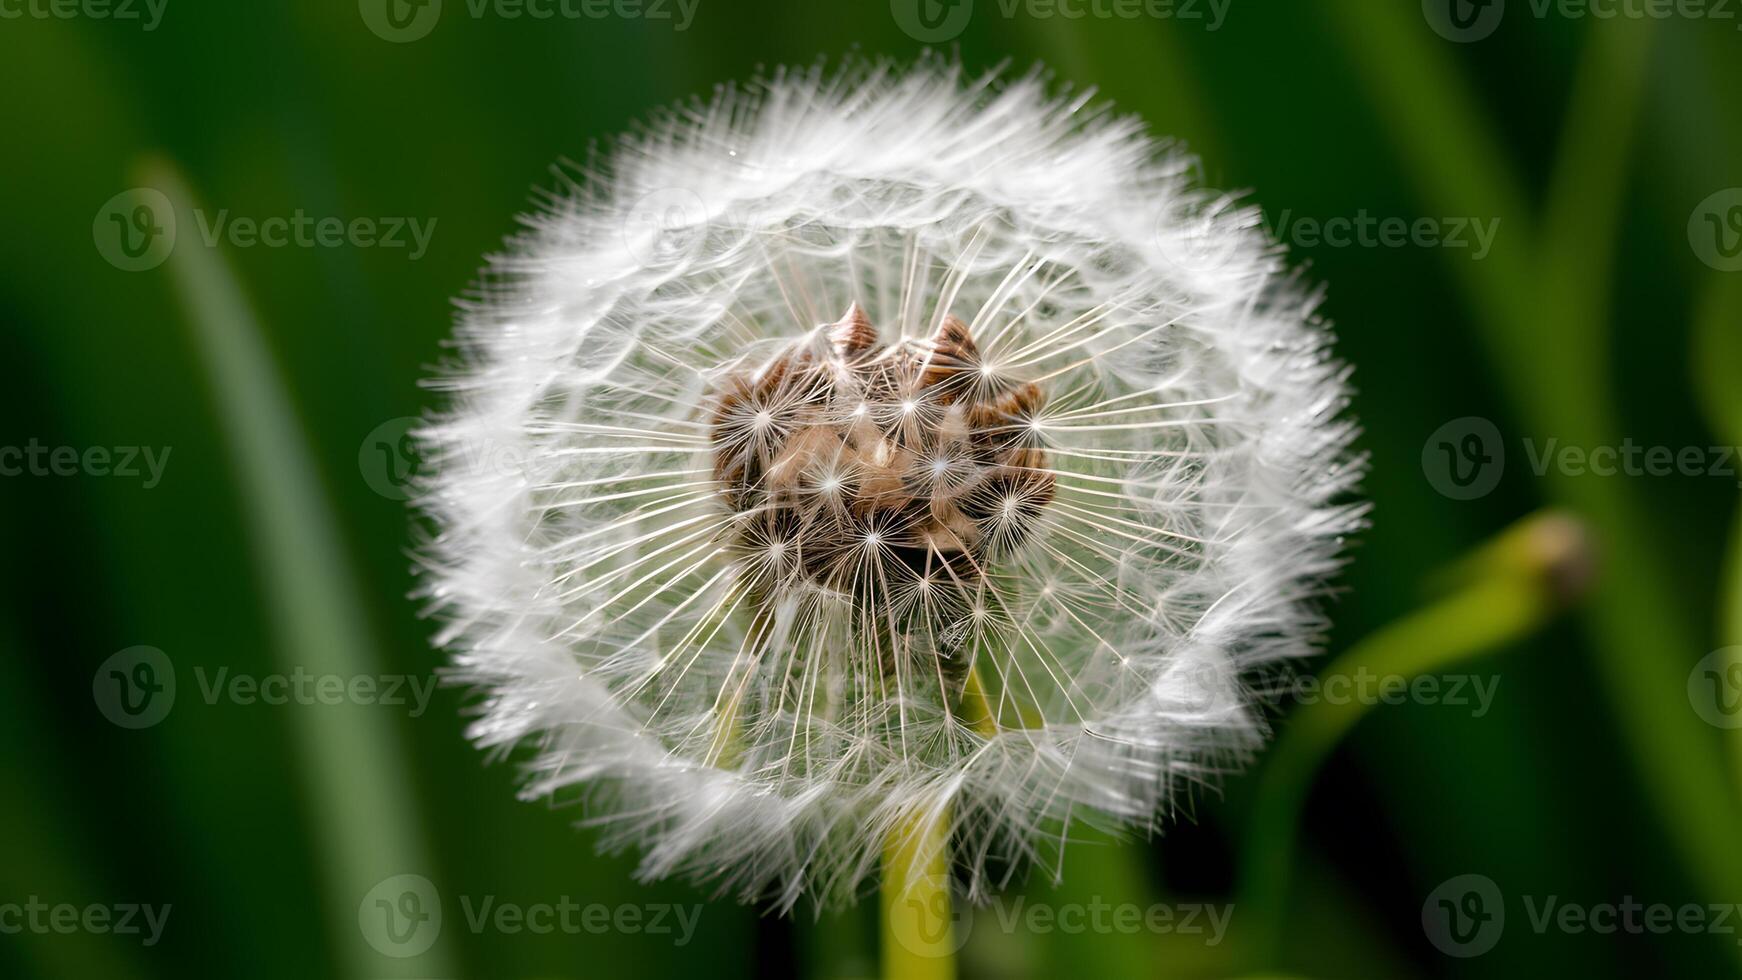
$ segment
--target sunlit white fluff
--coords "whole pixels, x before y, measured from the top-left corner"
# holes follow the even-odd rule
[[[939,59],[915,67],[788,71],[671,111],[573,171],[487,272],[457,329],[458,360],[437,384],[452,401],[425,431],[426,586],[459,677],[482,693],[473,739],[526,761],[528,797],[580,798],[609,846],[636,846],[646,877],[683,873],[749,899],[825,904],[860,893],[887,833],[918,810],[951,815],[957,868],[971,891],[1050,853],[1073,819],[1151,830],[1180,791],[1241,763],[1265,734],[1255,686],[1311,647],[1322,625],[1315,604],[1359,511],[1342,500],[1354,480],[1344,378],[1307,291],[1260,228],[1258,210],[1192,186],[1193,162],[1082,94],[1056,94],[1042,76],[971,78]],[[978,343],[972,373],[987,394],[1033,382],[1046,398],[1014,428],[1044,455],[1021,457],[934,439],[890,470],[909,514],[933,514],[964,479],[998,500],[961,533],[983,543],[945,596],[889,553],[876,521],[913,522],[863,503],[873,473],[852,440],[853,412],[932,412],[915,432],[943,432],[948,399],[900,392],[867,399],[838,338],[855,315],[870,322],[903,387],[937,359],[937,332],[955,316]],[[821,419],[816,452],[721,416],[726,391],[759,385]],[[745,524],[772,506],[767,471],[783,452],[810,474],[782,485],[782,531]],[[762,379],[786,357],[834,380],[772,389]],[[991,476],[1045,472],[1025,510]],[[816,555],[827,539],[840,574],[796,571],[793,546]],[[964,707],[968,674],[996,707],[996,732]],[[890,417],[867,437],[900,450],[905,423]],[[979,452],[965,477],[931,457]],[[842,502],[842,473],[861,496]]]

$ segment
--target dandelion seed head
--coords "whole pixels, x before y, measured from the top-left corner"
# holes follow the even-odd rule
[[[457,676],[480,692],[473,741],[522,760],[528,796],[577,801],[608,847],[635,848],[645,877],[681,874],[777,907],[851,900],[875,870],[885,837],[917,808],[946,808],[969,893],[983,894],[992,871],[1051,861],[1074,819],[1120,830],[1156,830],[1179,795],[1242,763],[1265,735],[1257,680],[1309,652],[1323,625],[1318,601],[1362,510],[1345,499],[1363,468],[1349,453],[1346,380],[1315,302],[1246,205],[1191,184],[1192,161],[1123,118],[1036,75],[971,77],[939,58],[906,70],[879,64],[785,72],[668,114],[583,166],[485,273],[457,328],[458,358],[434,383],[449,399],[425,437],[430,460],[513,459],[515,466],[436,466],[419,491],[431,532],[419,557]],[[965,702],[971,684],[991,710],[990,727]]]

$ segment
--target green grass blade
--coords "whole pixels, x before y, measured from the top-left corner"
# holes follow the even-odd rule
[[[360,677],[380,674],[334,516],[325,502],[308,446],[243,293],[216,248],[202,247],[189,226],[167,265],[209,375],[221,425],[234,457],[236,481],[258,557],[259,571],[284,666],[318,676]],[[366,894],[381,880],[403,873],[429,874],[430,868],[413,802],[408,763],[385,716],[367,706],[351,704],[317,711],[305,708],[293,714],[318,852],[325,857],[324,878],[330,897],[331,928],[341,960],[353,976],[379,976],[388,961],[368,947],[358,925],[358,910]],[[193,194],[171,163],[151,159],[138,168],[137,184],[162,190],[185,223],[197,207]],[[453,976],[445,946],[439,942],[415,962],[423,975]]]
[[[1731,446],[1742,446],[1742,320],[1742,274],[1721,273],[1712,279],[1696,312],[1694,335],[1695,351],[1692,359],[1696,384],[1707,418],[1714,431]],[[1738,507],[1732,528],[1719,587],[1718,632],[1720,646],[1742,645],[1742,506]],[[1742,728],[1730,734],[1730,750],[1736,788],[1742,794]]]
[[[1445,671],[1516,641],[1543,627],[1565,604],[1590,565],[1583,528],[1567,517],[1550,514],[1530,518],[1513,527],[1455,571],[1465,583],[1443,599],[1374,634],[1327,665],[1321,677],[1372,675],[1409,678]],[[1282,932],[1299,815],[1321,763],[1373,705],[1361,698],[1344,702],[1318,701],[1295,712],[1271,751],[1261,776],[1243,850],[1238,904],[1246,924],[1241,939],[1253,967],[1271,966]]]
[[[1595,24],[1574,90],[1543,228],[1526,253],[1454,266],[1472,295],[1481,337],[1527,429],[1575,445],[1618,445],[1606,372],[1610,266],[1634,123],[1653,36],[1651,23]],[[1742,843],[1733,832],[1738,811],[1731,800],[1710,791],[1714,774],[1724,769],[1715,741],[1684,705],[1688,659],[1700,648],[1668,576],[1648,516],[1623,481],[1556,476],[1546,484],[1550,498],[1590,521],[1610,568],[1587,614],[1599,669],[1646,792],[1689,870],[1713,897],[1729,896],[1742,886]],[[1353,59],[1396,136],[1424,197],[1445,213],[1501,217],[1513,244],[1532,241],[1520,216],[1523,200],[1441,49],[1405,8],[1341,0],[1334,5]]]

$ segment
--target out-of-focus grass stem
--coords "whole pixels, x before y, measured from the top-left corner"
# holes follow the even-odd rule
[[[1711,279],[1695,312],[1693,368],[1695,383],[1711,427],[1729,446],[1742,446],[1742,273],[1720,273]],[[1719,584],[1718,635],[1721,645],[1742,645],[1742,505],[1738,506],[1731,530]],[[1730,748],[1737,797],[1742,798],[1742,728],[1732,733]]]
[[[1348,48],[1430,205],[1446,214],[1501,217],[1501,243],[1486,262],[1459,261],[1454,269],[1471,293],[1482,338],[1527,431],[1571,445],[1596,446],[1619,443],[1607,370],[1609,298],[1615,238],[1636,116],[1655,29],[1651,21],[1593,22],[1575,82],[1541,230],[1533,235],[1523,213],[1522,196],[1439,42],[1411,7],[1338,0],[1332,5]],[[1742,888],[1742,841],[1734,834],[1738,807],[1709,788],[1723,765],[1709,734],[1682,704],[1688,659],[1698,647],[1650,528],[1653,522],[1624,480],[1547,475],[1550,498],[1590,521],[1613,575],[1606,576],[1588,614],[1597,665],[1649,799],[1690,871],[1715,898]]]
[[[325,501],[307,443],[244,294],[219,252],[188,233],[171,254],[167,267],[210,378],[219,420],[234,459],[237,488],[248,522],[283,664],[320,676],[358,677],[379,674],[353,575],[347,566],[336,521]],[[379,976],[386,961],[371,951],[358,929],[358,908],[372,887],[389,876],[430,870],[412,796],[408,763],[384,715],[353,705],[320,711],[293,712],[318,852],[327,859],[323,872],[335,945],[349,974]],[[136,183],[165,192],[180,219],[190,224],[197,200],[180,173],[167,161],[151,158],[135,168]],[[453,976],[445,945],[440,940],[416,961],[424,975]]]
[[[1344,653],[1322,671],[1320,680],[1343,676],[1415,677],[1445,670],[1524,638],[1548,622],[1589,581],[1591,560],[1583,527],[1565,515],[1550,513],[1526,518],[1451,571],[1459,585],[1441,600],[1383,629]],[[1247,927],[1241,939],[1252,967],[1270,966],[1284,925],[1297,824],[1311,784],[1323,760],[1372,706],[1367,699],[1324,700],[1303,707],[1291,716],[1259,776],[1258,794],[1245,837],[1237,902]]]

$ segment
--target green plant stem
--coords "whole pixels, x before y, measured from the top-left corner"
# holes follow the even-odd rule
[[[887,980],[952,980],[955,976],[955,939],[951,911],[949,837],[950,820],[948,807],[915,812],[893,831],[885,843],[880,897],[883,977]]]
[[[1733,829],[1739,816],[1735,798],[1711,791],[1713,774],[1727,768],[1708,731],[1684,705],[1687,666],[1704,651],[1659,543],[1667,539],[1629,480],[1559,477],[1549,487],[1556,498],[1591,519],[1603,544],[1606,567],[1612,568],[1589,607],[1599,667],[1645,783],[1690,871],[1715,898],[1729,895],[1742,885],[1742,850]],[[1534,386],[1538,404],[1528,413],[1536,429],[1577,445],[1617,445],[1621,428],[1613,410],[1608,332],[1611,274],[1630,149],[1654,32],[1651,23],[1595,26],[1577,74],[1571,108],[1551,185],[1540,253],[1541,286],[1533,317],[1537,346],[1520,345],[1514,357],[1561,368],[1547,373],[1560,383]],[[1522,391],[1532,386],[1520,377],[1513,386]]]
[[[242,290],[216,249],[202,246],[189,227],[165,266],[186,309],[196,347],[203,356],[233,459],[244,512],[248,518],[281,657],[286,666],[321,676],[360,677],[379,673],[337,527],[323,497],[309,450]],[[385,960],[371,951],[358,929],[358,909],[367,892],[380,881],[398,874],[430,870],[409,783],[410,764],[383,715],[351,706],[330,711],[293,713],[317,843],[314,852],[326,856],[323,872],[335,945],[350,976],[380,976]],[[137,168],[137,183],[165,192],[182,222],[194,215],[196,199],[177,170],[166,161],[150,160]],[[454,976],[446,945],[439,940],[415,962],[424,975]]]
[[[991,738],[997,734],[996,710],[986,690],[977,663],[969,668],[965,681],[960,710],[963,720],[972,728],[984,737]]]
[[[1372,635],[1326,666],[1320,678],[1359,675],[1408,678],[1439,672],[1528,636],[1550,620],[1584,579],[1589,562],[1582,528],[1569,518],[1552,513],[1526,518],[1453,570],[1462,584],[1441,600]],[[1280,940],[1298,818],[1320,765],[1349,730],[1371,709],[1365,698],[1339,703],[1322,700],[1296,711],[1268,757],[1245,838],[1238,905],[1251,911],[1246,941],[1253,966],[1268,965]]]
[[[894,830],[885,843],[880,897],[883,973],[888,980],[949,980],[955,976],[949,841],[950,813],[948,806],[914,813]],[[983,736],[991,739],[998,732],[994,711],[976,663],[968,668],[958,709],[963,722]]]
[[[1742,373],[1742,273],[1718,273],[1711,278],[1695,311],[1693,369],[1694,381],[1709,424],[1717,434],[1733,445],[1742,445]]]
[[[1742,365],[1742,273],[1719,273],[1711,279],[1695,312],[1693,368],[1696,387],[1712,430],[1731,446],[1742,446]],[[1742,505],[1737,506],[1719,584],[1717,626],[1720,645],[1742,645]],[[1736,730],[1730,737],[1731,764],[1737,797],[1742,798],[1742,730]]]
[[[1720,630],[1721,642],[1730,645],[1742,645],[1742,507],[1738,507],[1737,516],[1732,525],[1731,535],[1720,584]],[[1738,735],[1735,745],[1737,750],[1739,785],[1742,785],[1742,735]]]
[[[1610,267],[1633,130],[1654,32],[1652,23],[1595,23],[1578,71],[1541,233],[1533,237],[1523,215],[1521,194],[1439,46],[1404,7],[1340,0],[1332,4],[1348,47],[1430,204],[1444,213],[1501,217],[1506,245],[1485,262],[1459,261],[1453,270],[1473,296],[1480,335],[1528,431],[1554,436],[1569,445],[1613,445],[1619,442],[1608,380],[1607,335]],[[1742,887],[1742,841],[1734,832],[1739,812],[1734,800],[1710,792],[1713,774],[1726,768],[1709,733],[1684,706],[1686,666],[1701,647],[1685,616],[1649,513],[1624,481],[1551,476],[1546,480],[1550,498],[1590,521],[1610,569],[1587,613],[1596,664],[1648,798],[1684,862],[1711,897],[1726,898]]]

